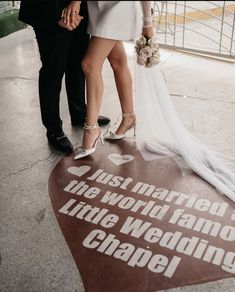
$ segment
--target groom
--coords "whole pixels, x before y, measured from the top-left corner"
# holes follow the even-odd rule
[[[88,18],[86,1],[82,1],[79,15],[84,16],[79,24],[79,20],[73,28],[64,24],[62,28],[60,21],[62,11],[72,0],[22,0],[19,13],[19,19],[33,27],[36,37],[39,49],[42,66],[39,72],[39,94],[42,122],[47,130],[47,136],[49,143],[57,149],[66,153],[70,152],[73,148],[71,143],[63,131],[59,108],[61,87],[64,74],[65,76],[65,83],[71,121],[72,125],[83,125],[85,120],[86,107],[85,98],[85,78],[81,66],[81,62],[86,52],[89,41],[89,36],[86,31]],[[100,116],[98,121],[101,126],[110,122],[109,118]]]

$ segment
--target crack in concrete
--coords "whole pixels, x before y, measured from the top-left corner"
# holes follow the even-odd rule
[[[46,161],[50,159],[54,154],[55,153],[51,153],[48,157],[40,159],[31,163],[28,165],[22,168],[10,173],[5,176],[1,178],[0,177],[0,182],[14,175],[16,175],[29,169],[34,167],[37,164],[43,161]]]

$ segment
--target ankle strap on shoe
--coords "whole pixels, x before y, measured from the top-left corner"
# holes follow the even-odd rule
[[[135,116],[135,113],[133,112],[129,112],[131,113],[122,113],[122,117],[126,118],[124,117],[130,117]]]
[[[90,130],[95,129],[99,127],[98,123],[97,123],[93,125],[89,126],[85,123],[84,124],[84,129],[86,130]]]

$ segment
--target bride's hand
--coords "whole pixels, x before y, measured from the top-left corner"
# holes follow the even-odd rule
[[[77,15],[78,17],[80,10],[80,1],[71,1],[69,5],[68,5],[63,9],[61,17],[63,18],[65,24],[75,26],[76,18]]]
[[[148,38],[149,38],[153,37],[154,33],[153,28],[152,26],[148,27],[143,27],[142,31],[142,35]]]

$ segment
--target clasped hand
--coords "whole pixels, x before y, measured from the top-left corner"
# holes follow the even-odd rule
[[[71,31],[75,29],[80,23],[83,18],[84,17],[79,15],[80,9],[80,1],[72,1],[69,5],[64,8],[61,15],[61,18],[58,23],[60,26],[65,28]]]

